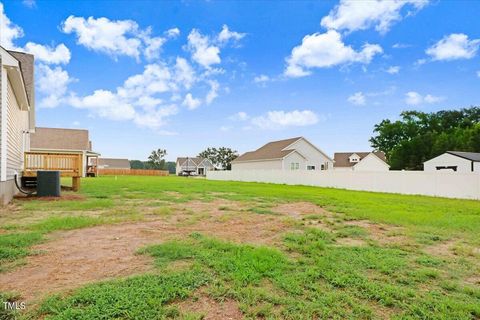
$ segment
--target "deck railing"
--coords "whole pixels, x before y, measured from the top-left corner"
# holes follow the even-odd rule
[[[60,171],[61,176],[72,177],[82,177],[82,154],[49,153],[33,152],[25,152],[24,167],[24,175],[29,176],[36,176],[36,172],[39,170],[53,170]]]

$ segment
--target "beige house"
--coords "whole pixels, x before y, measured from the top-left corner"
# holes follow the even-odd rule
[[[254,151],[244,153],[232,162],[232,171],[241,170],[270,169],[291,170],[329,170],[333,168],[333,160],[324,152],[303,137],[297,137],[288,139],[270,142]]]
[[[89,134],[88,130],[79,129],[49,128],[37,127],[34,133],[31,134],[30,143],[30,150],[35,152],[46,153],[77,154],[81,155],[82,159],[82,177],[91,176],[96,176],[98,157],[100,154],[96,152],[92,151],[92,144],[89,138]]]
[[[24,168],[24,152],[29,150],[30,144],[30,133],[35,129],[35,101],[34,78],[34,56],[29,54],[7,50],[0,46],[0,203],[5,204],[9,202],[18,191],[15,186],[15,176],[20,177]]]
[[[340,171],[389,171],[389,166],[386,161],[385,153],[378,151],[380,152],[352,152],[334,153],[334,169]]]
[[[199,175],[203,176],[207,174],[205,173],[210,170],[214,170],[214,166],[210,160],[205,158],[197,157],[178,157],[176,163],[176,175],[181,175],[188,174]]]
[[[98,161],[98,169],[130,169],[130,161],[127,159],[107,158],[99,158]]]
[[[446,171],[462,173],[468,173],[473,172],[480,173],[480,153],[469,152],[453,151],[448,151],[423,163],[424,164],[424,171],[434,172],[437,171]]]

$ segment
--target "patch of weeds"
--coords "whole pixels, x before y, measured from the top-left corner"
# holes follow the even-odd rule
[[[438,267],[442,265],[444,265],[444,261],[441,259],[430,256],[424,255],[417,257],[415,261],[415,262],[425,267]]]
[[[19,303],[19,296],[13,293],[4,293],[0,292],[0,319],[3,320],[13,320],[17,319],[20,315],[20,311],[10,309],[6,307],[7,302],[8,303]]]
[[[0,235],[0,262],[2,265],[7,262],[27,256],[29,252],[28,248],[33,245],[40,242],[42,239],[42,234],[38,232],[26,232],[20,233],[8,234]]]
[[[297,251],[307,255],[317,255],[321,253],[325,248],[327,243],[331,243],[333,238],[331,234],[322,230],[314,228],[308,228],[304,231],[300,232],[294,232],[286,234],[284,238],[284,242],[286,247],[289,251]]]
[[[89,227],[105,223],[104,219],[98,217],[82,216],[66,216],[60,217],[56,216],[52,216],[30,226],[30,229],[36,231],[44,233],[60,230],[69,230],[81,228]]]
[[[411,277],[413,277],[416,281],[421,282],[426,282],[426,281],[439,278],[440,274],[437,269],[429,268],[420,268],[410,272]]]
[[[45,300],[34,314],[34,317],[60,320],[79,319],[163,319],[174,316],[178,316],[178,310],[167,305],[172,301],[189,297],[195,289],[207,283],[209,276],[197,268],[189,271],[158,275],[143,275],[120,280],[115,280],[87,286],[74,292],[71,296],[63,297],[56,295]]]
[[[453,253],[458,256],[467,257],[474,257],[478,255],[479,255],[475,250],[475,248],[474,247],[462,244],[458,244],[452,247],[452,249]]]
[[[227,206],[220,206],[218,209],[218,210],[223,211],[230,211],[231,209]]]
[[[260,207],[251,207],[253,208],[249,208],[248,211],[251,212],[258,214],[271,215],[278,215],[278,214],[269,209]]]
[[[172,215],[173,214],[173,210],[169,207],[164,206],[162,207],[156,208],[151,212],[155,215],[166,217],[168,217]]]
[[[446,238],[436,234],[426,233],[417,233],[416,232],[415,237],[418,243],[426,245],[431,245],[438,242],[447,240],[446,239]]]
[[[335,232],[336,236],[342,238],[365,238],[368,234],[368,233],[364,228],[357,226],[343,226]]]

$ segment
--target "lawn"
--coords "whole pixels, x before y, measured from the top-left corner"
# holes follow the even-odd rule
[[[17,200],[0,212],[0,298],[5,301],[26,302],[27,309],[18,311],[0,311],[0,319],[18,318],[35,319],[243,319],[480,319],[480,202],[474,201],[352,191],[314,187],[215,181],[178,177],[119,177],[84,178],[80,194],[65,193],[62,200]]]

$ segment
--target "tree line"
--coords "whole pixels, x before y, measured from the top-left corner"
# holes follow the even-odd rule
[[[163,170],[167,170],[173,175],[176,171],[176,163],[172,161],[166,161],[165,158],[167,154],[166,149],[159,148],[152,151],[147,161],[135,160],[131,160],[130,165],[131,169],[144,169]],[[238,152],[227,147],[222,147],[218,148],[210,147],[198,154],[198,157],[209,159],[217,169],[231,170],[231,162],[238,157]]]
[[[458,110],[445,110],[429,113],[418,111],[405,111],[400,114],[400,119],[395,121],[386,119],[375,125],[374,130],[375,135],[370,140],[372,147],[385,153],[392,170],[423,170],[423,162],[448,151],[480,152],[480,107],[471,107]]]

